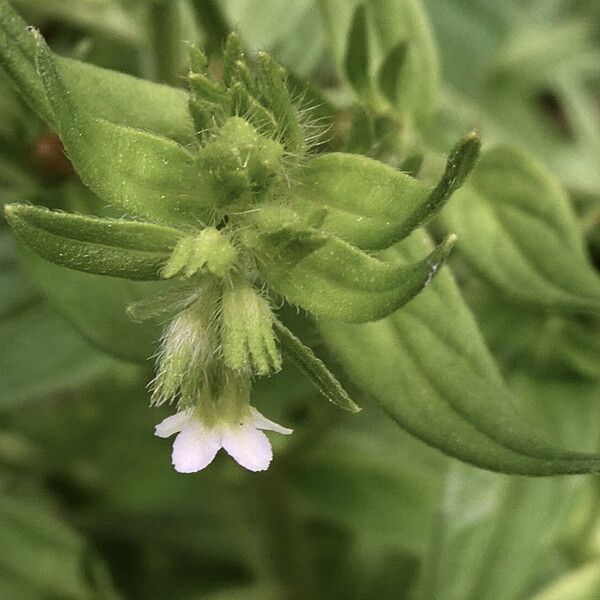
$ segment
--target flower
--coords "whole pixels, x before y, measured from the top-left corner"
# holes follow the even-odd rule
[[[202,470],[211,463],[218,451],[222,448],[240,465],[251,471],[262,471],[267,469],[273,457],[270,441],[262,430],[269,430],[288,435],[293,431],[265,418],[256,408],[248,405],[242,416],[234,421],[218,420],[211,422],[202,419],[196,408],[187,409],[168,417],[156,426],[155,435],[164,439],[178,432],[173,445],[172,462],[177,472],[192,473]]]

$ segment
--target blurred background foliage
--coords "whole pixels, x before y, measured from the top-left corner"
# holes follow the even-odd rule
[[[531,478],[494,474],[450,459],[399,429],[356,388],[355,396],[366,409],[351,417],[323,403],[291,366],[257,387],[255,399],[275,420],[295,427],[295,436],[266,473],[248,474],[221,457],[201,475],[183,477],[172,470],[165,445],[152,438],[153,425],[168,412],[147,407],[152,352],[160,330],[127,321],[121,307],[146,293],[149,285],[77,274],[18,251],[5,223],[0,226],[0,599],[254,599],[307,598],[455,600],[589,600],[600,597],[600,491],[597,476]],[[373,55],[384,57],[399,39],[408,43],[399,129],[391,128],[378,91],[355,95],[361,81],[348,50],[357,0],[164,0],[12,0],[12,5],[41,31],[57,53],[150,79],[183,86],[186,48],[169,40],[199,41],[216,57],[229,30],[237,29],[251,53],[258,47],[272,53],[300,83],[309,80],[307,95],[333,123],[327,146],[335,149],[343,138],[357,150],[385,160],[425,153],[422,176],[435,171],[453,141],[471,127],[479,128],[486,143],[507,142],[518,145],[552,172],[568,193],[590,257],[600,265],[600,3],[594,0],[380,0]],[[505,377],[534,421],[567,446],[598,451],[600,438],[600,344],[598,320],[555,310],[481,273],[478,262],[459,252],[452,264],[466,298]],[[107,212],[73,174],[56,139],[3,80],[0,87],[0,199],[92,213]],[[288,315],[321,352],[319,334],[302,315]],[[434,233],[458,222],[450,211],[434,224]]]

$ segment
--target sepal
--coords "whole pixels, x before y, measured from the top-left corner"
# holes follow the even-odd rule
[[[227,367],[234,370],[255,373],[259,375],[266,375],[281,370],[281,355],[278,348],[273,330],[274,316],[268,301],[251,286],[236,281],[234,285],[224,291],[222,300],[221,319],[221,335],[223,358]]]

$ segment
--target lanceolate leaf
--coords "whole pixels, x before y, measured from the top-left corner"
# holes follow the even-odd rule
[[[401,82],[401,76],[407,56],[407,43],[404,41],[399,41],[388,53],[381,65],[378,72],[378,82],[380,91],[391,103],[395,105],[398,99],[399,89]]]
[[[432,34],[421,4],[418,0],[361,0],[367,16],[369,47],[369,76],[374,77],[392,50],[403,42],[407,44],[406,59],[398,81],[396,99],[394,107],[399,113],[420,121],[426,120],[435,108],[438,84],[438,58]],[[320,0],[319,5],[324,17],[328,32],[328,40],[331,45],[336,63],[341,74],[346,76],[346,58],[352,51],[350,45],[356,42],[356,35],[350,34],[356,9],[359,3],[355,0]]]
[[[443,216],[449,229],[458,234],[462,241],[460,250],[467,261],[479,274],[509,295],[521,300],[549,307],[580,311],[600,309],[600,279],[589,263],[585,253],[583,240],[565,194],[548,173],[524,153],[508,147],[498,147],[487,152],[473,171],[468,184],[455,197],[444,212]]]
[[[346,49],[345,64],[346,74],[351,84],[360,95],[364,96],[368,96],[372,93],[371,86],[369,45],[367,19],[367,15],[365,7],[361,2],[355,9],[353,16]]]
[[[269,227],[274,227],[278,213],[265,210],[252,214],[249,219],[258,229],[246,234],[245,241],[258,257],[259,268],[270,285],[290,301],[319,316],[347,321],[360,322],[377,320],[395,311],[430,283],[453,246],[454,240],[452,236],[427,256],[421,257],[410,264],[395,262],[386,262],[370,256],[336,237],[291,223],[283,216],[281,222],[271,231],[267,230],[267,218]]]
[[[142,323],[132,321],[126,312],[128,306],[144,298],[163,293],[172,288],[172,284],[168,282],[134,281],[85,273],[62,267],[49,262],[26,250],[23,255],[27,268],[35,283],[40,287],[52,306],[72,324],[80,334],[95,346],[112,355],[129,361],[145,363],[155,350],[160,338],[160,324],[154,320],[149,320]]]
[[[327,400],[340,407],[351,412],[357,412],[361,409],[351,399],[338,381],[321,360],[315,356],[311,349],[306,346],[288,329],[279,321],[275,318],[274,327],[284,352],[296,365]]]
[[[59,265],[91,273],[141,280],[160,279],[162,270],[182,233],[174,229],[148,223],[100,218],[57,212],[25,205],[8,205],[5,209],[7,219],[18,237],[39,255]]]
[[[457,463],[449,470],[442,508],[432,537],[434,541],[425,557],[422,579],[422,600],[462,600],[469,597],[484,600],[520,600],[531,597],[530,592],[541,580],[540,575],[547,567],[553,572],[555,565],[553,555],[573,520],[573,513],[581,509],[581,505],[594,483],[590,478],[557,478],[542,480],[485,473]],[[599,431],[598,383],[526,378],[517,383],[520,394],[536,414],[542,409],[547,430],[558,439],[595,449]],[[560,600],[572,597],[565,593],[551,597]],[[469,569],[459,569],[464,564],[469,564]]]
[[[74,102],[83,112],[96,115],[118,124],[127,125],[168,137],[183,143],[190,143],[194,138],[194,130],[187,107],[188,95],[184,91],[135,78],[130,76],[57,56],[57,68],[72,96]],[[10,76],[14,84],[31,107],[47,122],[53,123],[53,114],[35,63],[36,44],[25,23],[10,6],[7,0],[0,0],[0,64]]]
[[[432,191],[415,179],[377,161],[361,156],[339,153],[332,153],[314,158],[308,165],[297,186],[293,187],[291,203],[296,206],[301,214],[320,211],[324,214],[318,226],[363,249],[378,249],[385,248],[402,239],[444,205],[453,192],[461,186],[474,165],[479,152],[480,142],[479,136],[473,132],[464,137],[450,153],[445,171],[438,185]]]
[[[326,342],[353,379],[404,428],[425,441],[451,455],[491,470],[538,475],[594,471],[600,469],[600,458],[593,455],[573,453],[550,447],[533,423],[528,423],[501,379],[470,314],[449,274],[441,273],[426,290],[400,311],[382,321],[361,325],[353,325],[321,320],[318,324]],[[400,247],[388,251],[394,258],[411,260],[429,246],[420,230],[402,243]]]
[[[83,182],[104,200],[121,207],[129,214],[139,215],[166,224],[187,224],[194,218],[201,221],[207,217],[212,196],[210,183],[200,175],[192,157],[183,147],[169,139],[93,117],[78,110],[56,69],[52,54],[39,34],[34,32],[37,43],[36,59],[40,76],[54,114],[54,119],[68,154]]]

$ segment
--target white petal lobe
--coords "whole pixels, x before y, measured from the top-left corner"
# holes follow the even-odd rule
[[[262,471],[267,469],[273,457],[271,445],[266,435],[261,431],[250,425],[241,425],[243,426],[230,427],[223,431],[223,447],[230,456],[235,459],[238,464],[251,471]]]
[[[167,438],[183,429],[192,415],[193,409],[188,409],[165,418],[162,422],[155,426],[155,435],[162,438]]]
[[[263,415],[254,407],[250,407],[251,419],[251,423],[254,427],[258,429],[269,430],[282,434],[289,435],[293,433],[293,429],[286,428],[270,420]]]
[[[221,435],[216,431],[207,429],[198,421],[193,421],[184,427],[175,440],[173,446],[172,461],[176,471],[183,473],[191,473],[199,471],[203,469],[210,464],[221,447]]]

